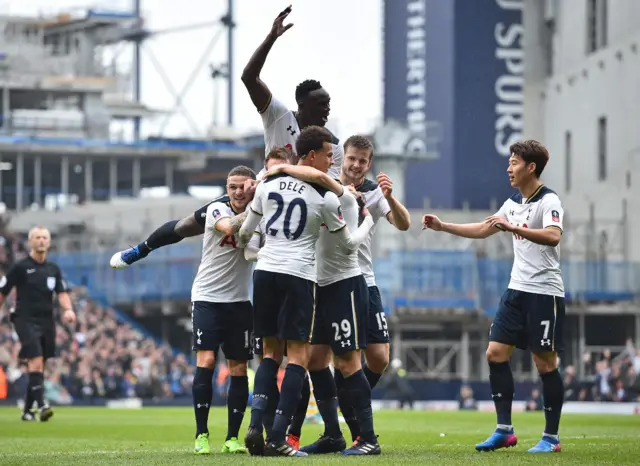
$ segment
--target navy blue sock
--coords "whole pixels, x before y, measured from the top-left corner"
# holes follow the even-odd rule
[[[196,438],[199,434],[208,433],[208,418],[213,392],[213,384],[212,382],[214,370],[208,368],[196,367],[192,388],[193,402],[197,428],[196,433]]]
[[[512,425],[512,405],[515,389],[513,376],[508,362],[496,363],[489,362],[489,374],[492,397],[495,405],[497,417],[497,423],[503,425]]]
[[[28,382],[29,387],[28,389],[31,393],[31,398],[32,400],[31,405],[34,400],[37,404],[38,408],[42,408],[44,405],[44,374],[40,372],[30,372]]]
[[[275,443],[284,442],[287,428],[299,402],[306,372],[305,368],[295,364],[289,363],[286,368],[285,375],[282,384],[280,401],[277,408],[272,433],[272,439]]]
[[[228,429],[226,441],[227,440],[238,437],[239,431],[243,420],[247,405],[249,393],[248,382],[248,376],[231,376],[227,399],[228,419]]]
[[[299,438],[301,437],[301,431],[305,420],[311,393],[309,380],[309,376],[307,374],[303,381],[303,385],[301,393],[301,397],[288,430],[289,435],[295,436]]]
[[[366,365],[363,367],[363,371],[369,383],[372,390],[375,388],[382,376],[383,375],[372,371]]]
[[[347,392],[344,386],[344,377],[340,371],[336,370],[334,373],[334,377],[337,390],[338,402],[342,415],[350,430],[353,442],[360,436],[360,427],[353,407],[350,403],[350,400]]]
[[[332,438],[341,437],[342,435],[339,424],[337,408],[338,408],[337,391],[333,375],[328,367],[319,371],[310,372],[311,380],[313,384],[315,399],[320,413],[325,424],[325,430],[324,434]]]
[[[367,442],[376,443],[377,439],[375,435],[373,421],[373,415],[371,403],[371,388],[362,369],[344,379],[344,387],[351,404],[354,408],[361,432],[360,436],[362,440]]]
[[[279,367],[278,363],[274,359],[268,358],[264,358],[259,366],[255,376],[252,404],[250,425],[261,432],[263,428],[263,416],[268,406],[269,395],[272,393],[272,381],[277,375]]]
[[[557,369],[545,374],[541,374],[543,389],[544,412],[546,423],[544,434],[557,435],[558,433],[561,414],[564,398],[564,387],[562,378]]]
[[[267,438],[270,438],[276,411],[279,401],[280,397],[280,393],[277,382],[277,373],[272,379],[267,406],[263,414],[263,425],[266,432]]]

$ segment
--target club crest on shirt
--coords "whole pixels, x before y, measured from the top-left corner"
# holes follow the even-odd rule
[[[47,280],[47,285],[48,289],[52,291],[55,289],[56,279],[55,277],[48,277]]]
[[[559,212],[556,210],[552,210],[551,214],[552,218],[552,221],[557,222],[561,221],[560,220],[559,216]]]
[[[213,216],[217,221],[220,217],[221,219],[221,214],[219,210],[218,209],[214,209],[212,213]]]

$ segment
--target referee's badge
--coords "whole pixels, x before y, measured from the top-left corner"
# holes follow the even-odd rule
[[[48,277],[47,280],[47,285],[48,289],[52,291],[55,289],[56,281],[56,277]]]

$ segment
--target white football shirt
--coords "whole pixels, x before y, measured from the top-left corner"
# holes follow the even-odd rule
[[[289,149],[296,155],[295,142],[300,132],[300,128],[293,112],[287,108],[284,104],[272,96],[266,110],[261,113],[264,131],[265,151],[265,157],[272,149],[285,147]],[[332,135],[334,139],[333,144],[333,162],[330,168],[327,174],[333,178],[338,178],[341,170],[344,156],[343,148],[336,137]],[[265,171],[263,168],[259,175],[260,179]]]
[[[321,225],[325,224],[330,232],[337,232],[344,229],[346,225],[341,212],[339,200],[335,194],[322,188],[286,175],[282,174],[267,179],[258,185],[250,208],[254,213],[263,217],[264,225],[265,243],[258,254],[256,269],[291,275],[316,282],[315,251]]]
[[[510,282],[508,288],[525,292],[564,297],[564,288],[560,265],[560,245],[554,247],[536,244],[528,240],[514,234],[513,238],[514,258]],[[555,192],[542,185],[529,199],[523,198],[520,193],[515,194],[504,203],[496,215],[504,217],[512,224],[533,229],[556,228],[563,232],[563,218],[564,212],[559,198]]]
[[[362,273],[359,263],[357,251],[352,253],[345,253],[338,242],[336,236],[329,233],[326,227],[322,227],[317,245],[317,280],[319,286],[325,286],[349,278],[361,275]],[[339,199],[343,216],[348,229],[355,233],[358,228],[358,220],[359,210],[356,197],[349,192],[346,188]]]
[[[191,300],[219,303],[227,303],[249,301],[249,294],[252,276],[252,264],[244,259],[244,250],[239,243],[238,235],[228,236],[218,231],[215,226],[221,219],[235,216],[236,214],[231,207],[228,196],[223,196],[209,205],[206,212],[206,220],[201,261],[192,287]]]
[[[362,245],[360,246],[358,256],[360,268],[369,287],[376,286],[373,265],[372,242],[373,236],[375,232],[375,226],[379,219],[387,217],[391,209],[381,190],[375,182],[365,179],[363,183],[357,188],[358,192],[362,193],[366,207],[369,211],[374,222],[374,227],[372,227]]]

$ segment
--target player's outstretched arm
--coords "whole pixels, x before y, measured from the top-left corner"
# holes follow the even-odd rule
[[[497,227],[486,222],[478,223],[459,224],[442,222],[436,215],[427,214],[422,217],[423,229],[430,229],[436,231],[442,231],[456,236],[473,239],[484,239],[500,231]]]
[[[309,166],[294,165],[286,164],[276,166],[265,174],[265,177],[283,173],[294,177],[306,182],[318,184],[339,196],[343,195],[344,187],[340,183],[333,179],[329,175]]]
[[[277,38],[293,26],[292,23],[284,25],[284,21],[291,12],[291,5],[278,15],[273,24],[270,32],[254,53],[245,67],[242,74],[241,78],[254,105],[260,113],[265,112],[270,102],[272,96],[271,92],[264,82],[260,79],[260,74],[265,63],[268,55]]]

